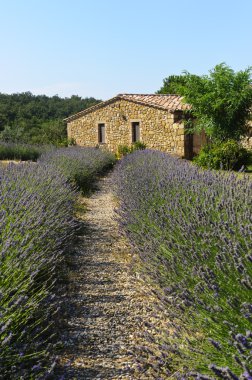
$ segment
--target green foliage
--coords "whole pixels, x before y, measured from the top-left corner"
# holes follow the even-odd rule
[[[212,169],[235,170],[239,170],[247,163],[249,156],[248,152],[241,144],[234,140],[228,140],[219,144],[211,145],[207,145],[201,149],[200,154],[193,160],[197,165],[202,167]]]
[[[136,142],[132,144],[132,152],[136,150],[142,150],[146,149],[146,144],[144,144],[144,143],[140,141],[136,141]]]
[[[246,165],[247,172],[251,172],[252,174],[252,151],[250,151],[252,150],[248,151],[248,159]]]
[[[146,144],[140,141],[138,141],[129,146],[127,145],[119,145],[118,148],[117,156],[119,159],[126,155],[130,153],[132,153],[137,150],[142,150],[146,149]]]
[[[76,144],[76,140],[73,138],[69,138],[71,139],[67,139],[67,145],[65,146],[75,146]]]
[[[235,72],[225,64],[221,63],[211,70],[209,75],[197,76],[185,71],[181,76],[171,76],[165,79],[163,87],[159,91],[159,93],[166,93],[171,91],[183,96],[186,102],[192,105],[192,110],[190,114],[190,121],[195,120],[190,125],[192,131],[198,132],[204,130],[214,140],[223,141],[227,139],[233,139],[238,141],[246,132],[248,127],[247,123],[250,117],[252,102],[251,67],[243,71]]]
[[[131,146],[125,145],[120,145],[118,146],[118,150],[117,154],[118,158],[120,158],[130,153],[131,153]]]
[[[49,97],[42,95],[35,96],[29,92],[22,93],[9,95],[5,94],[0,94],[0,139],[7,142],[20,142],[36,144],[49,144],[62,145],[67,138],[66,124],[63,119],[84,109],[100,102],[93,98],[84,98],[74,95],[70,98],[61,98],[57,96]]]
[[[178,86],[186,85],[186,77],[182,75],[171,75],[163,80],[163,86],[155,93],[160,94],[177,94],[178,92]]]
[[[50,147],[42,146],[38,146],[25,144],[11,143],[0,142],[0,160],[19,160],[26,161],[28,160],[32,161],[36,161],[43,152],[49,148]]]

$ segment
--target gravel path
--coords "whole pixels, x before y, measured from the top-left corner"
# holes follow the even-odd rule
[[[63,302],[67,305],[66,326],[62,336],[64,348],[59,359],[59,378],[74,379],[166,379],[164,364],[166,360],[166,353],[162,352],[160,332],[167,326],[167,316],[150,288],[130,265],[132,258],[131,249],[123,237],[119,233],[114,210],[116,203],[110,189],[110,175],[101,179],[98,184],[98,190],[89,198],[82,198],[81,202],[86,208],[86,212],[80,212],[79,218],[83,220],[83,229],[79,234],[78,241],[71,259],[71,268],[65,296]]]

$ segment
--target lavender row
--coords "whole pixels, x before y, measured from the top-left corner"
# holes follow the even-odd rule
[[[23,164],[19,165],[10,165],[1,171],[0,194],[0,243],[0,266],[1,270],[0,285],[0,310],[1,314],[0,331],[1,346],[0,357],[0,368],[7,378],[17,378],[29,370],[31,374],[43,372],[43,361],[49,350],[48,344],[51,342],[53,315],[58,312],[53,289],[56,278],[56,269],[62,259],[62,251],[73,235],[74,228],[73,207],[76,194],[62,175],[55,174],[52,168],[35,164]]]
[[[55,363],[48,361],[48,356],[52,357],[55,350],[55,321],[60,317],[61,309],[58,294],[59,279],[62,275],[61,268],[66,250],[72,242],[76,227],[74,212],[77,194],[75,177],[84,174],[89,184],[94,175],[110,163],[111,156],[95,149],[60,149],[49,152],[37,163],[12,164],[0,169],[0,326],[0,377],[11,379],[29,378],[34,379],[47,378],[52,373]]]
[[[115,156],[111,153],[105,150],[93,148],[71,147],[67,148],[63,148],[47,152],[40,157],[39,162],[49,164],[55,167],[55,169],[63,174],[68,180],[71,183],[78,186],[84,193],[88,191],[94,182],[97,175],[113,165],[115,161]]]
[[[116,191],[121,201],[118,211],[121,227],[126,233],[135,249],[139,252],[145,272],[159,288],[158,294],[170,313],[170,320],[166,335],[160,343],[165,346],[169,354],[165,364],[171,376],[182,378],[215,379],[216,377],[224,379],[251,379],[251,356],[252,336],[251,332],[252,312],[251,297],[252,283],[251,279],[252,271],[252,181],[246,176],[238,178],[234,175],[201,170],[184,161],[159,152],[149,151],[140,151],[125,157],[117,167],[114,177]]]

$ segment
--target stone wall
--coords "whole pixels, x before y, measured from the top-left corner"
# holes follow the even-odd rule
[[[119,100],[90,112],[68,123],[67,127],[68,133],[68,138],[74,138],[79,146],[98,146],[98,123],[105,123],[106,135],[105,144],[99,144],[106,147],[111,151],[116,152],[119,145],[130,145],[132,142],[132,129],[131,122],[140,122],[140,141],[146,144],[148,148],[154,149],[182,156],[184,155],[184,124],[180,117],[174,119],[174,114],[167,111],[148,106],[142,105],[132,102],[124,100]]]
[[[252,137],[248,137],[250,136],[246,137],[242,140],[242,144],[246,149],[251,150],[252,150]]]
[[[252,121],[249,122],[249,127],[247,132],[247,136],[242,140],[242,143],[245,148],[249,150],[252,150]]]

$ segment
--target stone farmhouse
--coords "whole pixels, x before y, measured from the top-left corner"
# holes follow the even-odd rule
[[[130,145],[135,142],[140,141],[144,143],[149,149],[155,149],[173,154],[181,157],[190,158],[199,151],[201,145],[205,142],[205,138],[204,134],[198,135],[185,133],[185,125],[186,111],[190,109],[190,105],[183,103],[181,97],[177,95],[170,95],[152,94],[148,95],[136,94],[119,94],[119,95],[95,105],[65,119],[67,126],[68,138],[74,138],[78,146],[88,146],[93,147],[97,146],[104,147],[114,152],[118,150],[118,145]]]

